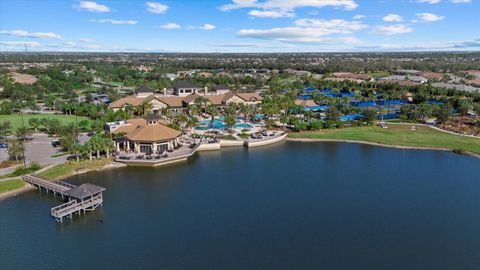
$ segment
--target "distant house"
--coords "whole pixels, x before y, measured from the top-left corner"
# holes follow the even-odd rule
[[[332,73],[331,75],[336,78],[340,78],[348,80],[357,81],[359,80],[368,81],[372,80],[372,78],[370,75],[363,73],[357,73],[359,74],[348,72],[334,72],[336,73]]]
[[[188,81],[182,80],[174,83],[173,89],[173,93],[178,96],[186,96],[192,94],[197,94],[199,90],[198,86],[197,86],[190,82]]]
[[[222,85],[215,85],[213,88],[216,94],[219,95],[226,94],[226,93],[230,92],[230,90],[228,86]]]
[[[430,81],[438,81],[442,80],[443,76],[443,74],[442,73],[426,71],[427,72],[422,72],[421,71],[420,76],[427,78]]]
[[[454,90],[472,92],[480,92],[480,88],[466,85],[464,84],[443,83],[442,83],[433,83],[432,86],[436,87],[449,89]]]
[[[142,98],[144,98],[154,94],[154,90],[146,86],[142,86],[136,89],[136,91],[137,97]]]
[[[401,75],[420,75],[421,71],[408,69],[401,69],[399,70],[398,70],[394,73]]]
[[[117,110],[124,109],[128,106],[137,107],[141,105],[146,102],[152,104],[152,113],[157,114],[163,109],[168,107],[168,105],[160,100],[153,94],[153,90],[147,87],[143,86],[136,90],[136,94],[118,100],[110,103],[109,107],[114,111],[119,111]]]

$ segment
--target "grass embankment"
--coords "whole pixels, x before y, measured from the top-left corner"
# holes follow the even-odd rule
[[[325,130],[313,132],[308,132],[290,133],[289,137],[294,138],[317,139],[350,140],[355,141],[375,143],[394,146],[414,147],[443,148],[465,152],[472,152],[480,155],[480,139],[460,136],[438,131],[428,127],[422,126],[417,126],[417,130],[411,130],[411,125],[391,125],[386,129],[375,126]]]
[[[18,189],[24,186],[25,184],[26,183],[22,180],[18,179],[14,179],[12,180],[0,181],[0,194],[6,192],[13,190]]]
[[[29,118],[36,118],[40,119],[42,118],[57,119],[61,121],[63,125],[71,123],[75,123],[76,119],[74,115],[49,114],[23,114],[24,123],[26,128],[33,128],[29,124]],[[5,121],[11,121],[12,129],[15,130],[22,127],[22,117],[18,114],[12,114],[10,115],[0,115],[0,122]],[[92,122],[86,117],[78,116],[77,119],[78,122],[85,120]]]
[[[111,159],[98,159],[100,160],[87,161],[83,161],[77,162],[73,161],[65,164],[58,165],[53,167],[38,174],[45,178],[52,180],[63,178],[75,175],[77,172],[89,171],[93,171],[103,167],[111,162]]]

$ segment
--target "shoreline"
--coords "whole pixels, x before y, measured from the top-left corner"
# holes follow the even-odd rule
[[[127,165],[113,161],[98,169],[91,168],[91,169],[86,168],[77,172],[73,174],[69,174],[60,176],[50,180],[51,181],[58,181],[66,179],[71,177],[80,175],[95,171],[99,172],[100,171],[108,170],[126,167]],[[25,183],[25,186],[17,189],[8,191],[0,194],[0,202],[17,196],[30,191],[36,190],[34,187],[27,183]],[[34,173],[38,173],[56,166],[61,164],[52,164]],[[21,176],[15,178],[21,178]]]
[[[480,154],[473,153],[468,151],[460,153],[456,152],[454,149],[446,148],[424,147],[412,146],[392,145],[365,141],[334,139],[306,138],[294,138],[288,137],[288,133],[281,135],[283,141],[292,142],[299,142],[303,143],[320,142],[350,143],[367,145],[381,147],[397,149],[414,150],[423,150],[442,151],[455,153],[472,157],[480,159]],[[63,175],[51,180],[52,181],[57,181],[67,179],[67,178],[94,171],[101,171],[113,169],[121,168],[129,166],[128,164],[122,163],[121,163],[114,160],[100,168],[87,168],[78,171],[73,174],[69,174]],[[7,199],[15,197],[23,193],[30,191],[35,190],[35,188],[27,183],[26,185],[18,189],[5,192],[0,194],[0,202]],[[37,173],[53,167],[60,164],[52,164],[37,172]]]
[[[327,139],[297,138],[293,138],[287,137],[285,141],[294,142],[301,142],[305,143],[314,142],[325,142],[348,143],[361,144],[381,147],[398,149],[413,150],[427,150],[440,151],[451,152],[456,153],[454,149],[446,148],[425,147],[409,146],[394,145],[384,144],[366,141],[349,140],[335,139]],[[472,152],[466,152],[457,154],[462,154],[476,158],[480,159],[480,155]]]

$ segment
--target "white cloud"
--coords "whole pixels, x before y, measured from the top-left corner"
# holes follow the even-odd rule
[[[433,4],[437,4],[441,2],[441,0],[416,0],[417,3],[424,3]]]
[[[22,37],[36,38],[47,39],[56,39],[61,40],[64,38],[59,35],[51,32],[30,32],[23,30],[13,30],[9,31],[5,30],[1,30],[3,31],[0,31],[0,34],[15,36]]]
[[[148,11],[152,13],[158,14],[162,14],[166,12],[167,11],[169,7],[166,5],[156,2],[146,2],[147,10]]]
[[[289,17],[293,17],[294,15],[295,14],[289,11],[279,10],[251,10],[248,14],[255,17],[272,18]]]
[[[413,29],[403,24],[395,24],[397,25],[381,26],[376,26],[371,32],[372,34],[383,35],[395,35],[400,34],[409,33],[413,31]]]
[[[176,23],[170,22],[171,23],[167,23],[159,26],[159,28],[166,29],[178,29],[182,27],[180,25]]]
[[[360,15],[356,15],[352,18],[355,20],[361,20],[367,17],[364,15],[358,14]]]
[[[79,42],[89,43],[93,42],[96,40],[89,38],[81,38],[77,40],[81,41]]]
[[[431,22],[438,21],[444,19],[444,16],[440,16],[435,14],[429,13],[417,13],[417,18],[421,21],[427,22]]]
[[[219,9],[223,11],[245,8],[254,8],[248,13],[252,16],[259,15],[256,17],[268,17],[272,18],[287,17],[291,17],[295,16],[294,11],[298,8],[304,8],[309,7],[316,8],[320,8],[329,6],[335,8],[342,8],[346,10],[355,10],[359,5],[353,0],[232,0],[231,3],[220,6]]]
[[[101,13],[110,12],[111,10],[108,6],[96,3],[97,2],[89,1],[80,1],[79,5],[78,6],[79,9],[87,10],[88,11]]]
[[[76,45],[76,43],[72,42],[64,42],[63,45],[67,47],[75,47]]]
[[[358,6],[354,0],[297,0],[293,1],[289,0],[267,0],[263,1],[253,0],[232,0],[232,3],[221,6],[220,9],[224,11],[242,8],[257,8],[274,9],[278,9],[293,10],[297,8],[308,7],[314,7],[319,8],[329,6],[351,10],[356,9]]]
[[[216,26],[211,24],[204,24],[204,25],[197,27],[192,27],[195,28],[205,30],[212,30],[216,28]]]
[[[9,46],[23,46],[32,47],[36,47],[40,46],[40,43],[36,42],[30,42],[12,41],[0,41],[0,45]]]
[[[357,21],[348,21],[340,19],[329,20],[317,19],[299,19],[294,22],[295,25],[291,27],[264,29],[243,29],[237,32],[237,36],[261,39],[267,39],[292,43],[336,43],[340,42],[345,43],[351,43],[360,42],[355,38],[342,36],[338,37],[325,37],[332,34],[343,35],[350,34],[356,31],[366,28],[367,26]]]
[[[138,23],[138,21],[132,20],[123,20],[105,19],[91,19],[88,21],[92,22],[103,23],[108,23],[118,25],[124,24],[129,25],[134,25]]]
[[[470,3],[473,1],[469,0],[451,0],[451,2],[455,4],[460,3]]]
[[[389,14],[383,17],[383,21],[390,22],[400,22],[404,19],[399,15],[395,14]]]

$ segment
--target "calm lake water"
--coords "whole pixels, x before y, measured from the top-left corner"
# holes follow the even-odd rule
[[[58,225],[49,215],[50,208],[61,203],[58,198],[36,192],[30,192],[0,203],[0,269],[325,269],[480,269],[480,160],[445,152],[399,150],[361,145],[330,143],[288,143],[251,150],[237,148],[202,154],[185,164],[156,168],[127,168],[86,175],[68,180],[73,183],[91,182],[106,187],[104,206],[100,210]]]

